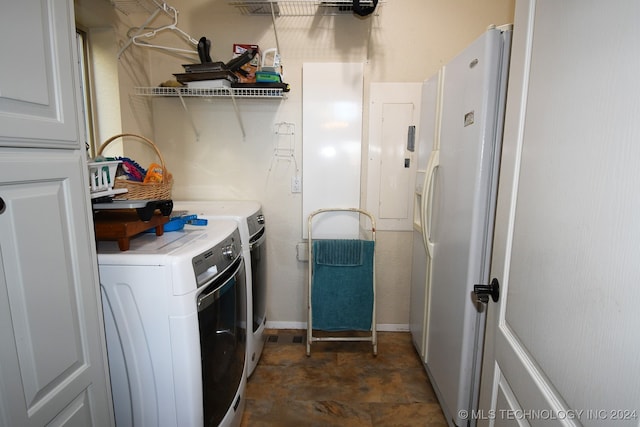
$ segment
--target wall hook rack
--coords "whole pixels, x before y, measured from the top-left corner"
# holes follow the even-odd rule
[[[274,161],[284,160],[289,162],[293,161],[297,173],[299,169],[295,155],[295,124],[287,122],[279,122],[274,125],[275,143],[272,160],[269,169],[271,171]]]

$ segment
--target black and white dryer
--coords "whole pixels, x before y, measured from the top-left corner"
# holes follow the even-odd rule
[[[191,214],[197,214],[199,218],[215,220],[226,219],[232,219],[236,221],[240,232],[243,254],[246,260],[247,306],[247,326],[247,339],[247,377],[252,374],[259,361],[265,342],[264,331],[266,320],[267,279],[266,264],[266,233],[265,220],[260,202],[254,201],[228,200],[218,200],[216,201],[174,201],[174,213],[178,211],[187,211]]]
[[[183,230],[166,232],[161,236],[146,232],[131,239],[129,251],[121,251],[116,242],[98,242],[98,259],[109,364],[116,423],[120,427],[135,426],[184,427],[219,426],[236,427],[240,425],[244,408],[244,392],[246,384],[246,342],[247,332],[245,260],[240,248],[241,240],[237,222],[230,220],[216,220],[203,227],[186,225]]]

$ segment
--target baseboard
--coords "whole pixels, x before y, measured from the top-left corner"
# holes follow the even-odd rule
[[[306,330],[307,326],[307,322],[297,322],[275,321],[267,321],[265,327],[268,329],[301,329]],[[409,332],[409,324],[377,324],[377,331],[394,332]]]
[[[409,332],[409,324],[378,324],[377,326],[377,330],[379,331],[396,332]]]
[[[265,327],[265,328],[270,329],[305,329],[306,331],[307,326],[307,322],[294,322],[272,321],[267,321]]]

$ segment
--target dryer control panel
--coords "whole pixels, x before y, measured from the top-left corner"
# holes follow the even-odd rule
[[[241,254],[240,247],[240,235],[237,229],[232,234],[216,245],[193,258],[192,263],[198,287],[207,283],[228,269]]]

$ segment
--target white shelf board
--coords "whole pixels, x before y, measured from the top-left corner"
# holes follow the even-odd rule
[[[200,88],[178,87],[135,87],[135,95],[146,96],[198,97],[257,98],[276,99],[287,98],[282,88]]]

